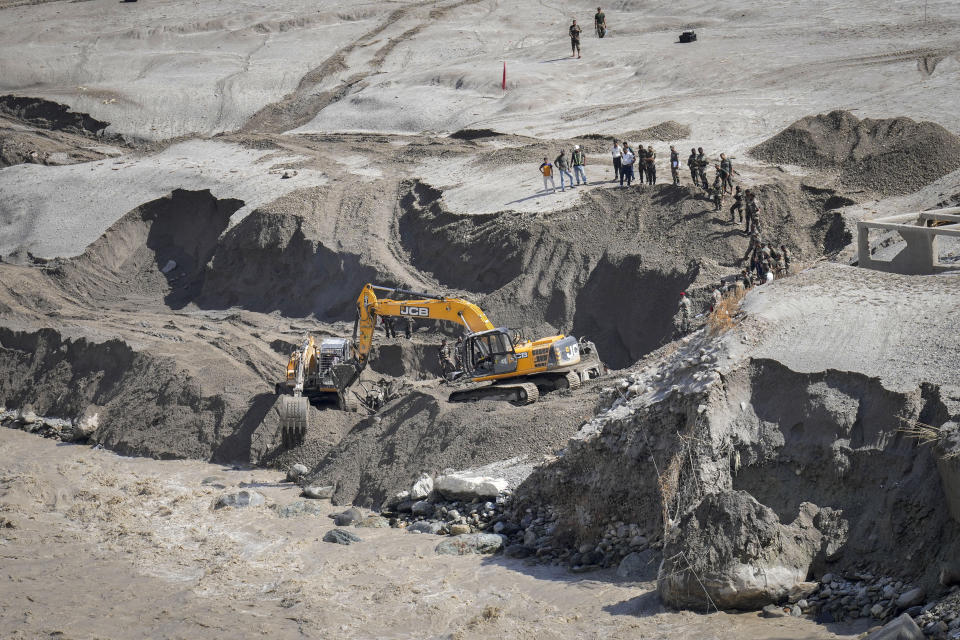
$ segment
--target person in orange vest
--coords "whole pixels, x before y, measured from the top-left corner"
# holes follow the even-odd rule
[[[553,173],[553,166],[549,161],[547,157],[543,157],[543,162],[540,166],[539,169],[543,177],[544,187],[544,191],[547,191],[548,187],[548,180],[554,193],[556,189]]]

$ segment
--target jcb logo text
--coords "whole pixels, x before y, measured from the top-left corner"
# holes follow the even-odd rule
[[[411,316],[428,317],[429,315],[429,309],[425,307],[421,307],[403,306],[400,310],[401,315]]]

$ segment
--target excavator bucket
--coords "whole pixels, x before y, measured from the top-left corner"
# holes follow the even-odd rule
[[[331,375],[340,395],[343,396],[359,377],[361,372],[359,367],[352,363],[342,363],[331,366]]]
[[[304,441],[308,427],[309,405],[308,398],[285,395],[280,397],[280,422],[282,443],[285,450],[301,445]]]

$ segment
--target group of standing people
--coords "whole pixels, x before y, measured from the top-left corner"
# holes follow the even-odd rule
[[[581,53],[580,42],[582,30],[574,18],[568,30],[571,41],[572,57],[581,58]],[[607,29],[605,15],[599,6],[594,17],[594,23],[596,35],[600,38],[605,37]]]
[[[574,146],[568,159],[566,151],[562,148],[552,163],[545,156],[539,170],[543,178],[544,191],[550,190],[555,193],[556,187],[554,174],[559,172],[561,192],[565,191],[565,176],[571,188],[580,184],[587,185],[587,177],[584,169],[586,161],[584,152],[578,144]],[[573,174],[569,173],[572,166]],[[576,177],[576,185],[573,182]]]
[[[656,184],[656,154],[651,144],[645,150],[642,145],[638,145],[638,151],[635,152],[628,142],[623,141],[622,146],[619,141],[615,140],[611,151],[614,170],[614,181],[619,181],[621,187],[631,185],[635,175],[641,184],[645,183],[651,185]]]
[[[397,338],[396,326],[397,322],[396,318],[389,316],[379,316],[381,324],[387,338]],[[406,339],[411,339],[414,329],[414,322],[413,318],[407,316],[398,321],[404,325],[404,331]]]

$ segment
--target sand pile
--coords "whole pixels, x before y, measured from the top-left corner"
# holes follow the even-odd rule
[[[859,119],[849,112],[838,110],[829,113],[806,117],[751,150],[754,156],[771,163],[796,165],[838,172],[842,184],[847,188],[867,190],[883,195],[903,194],[913,192],[960,167],[960,139],[934,122],[919,122],[903,117],[891,119]]]

